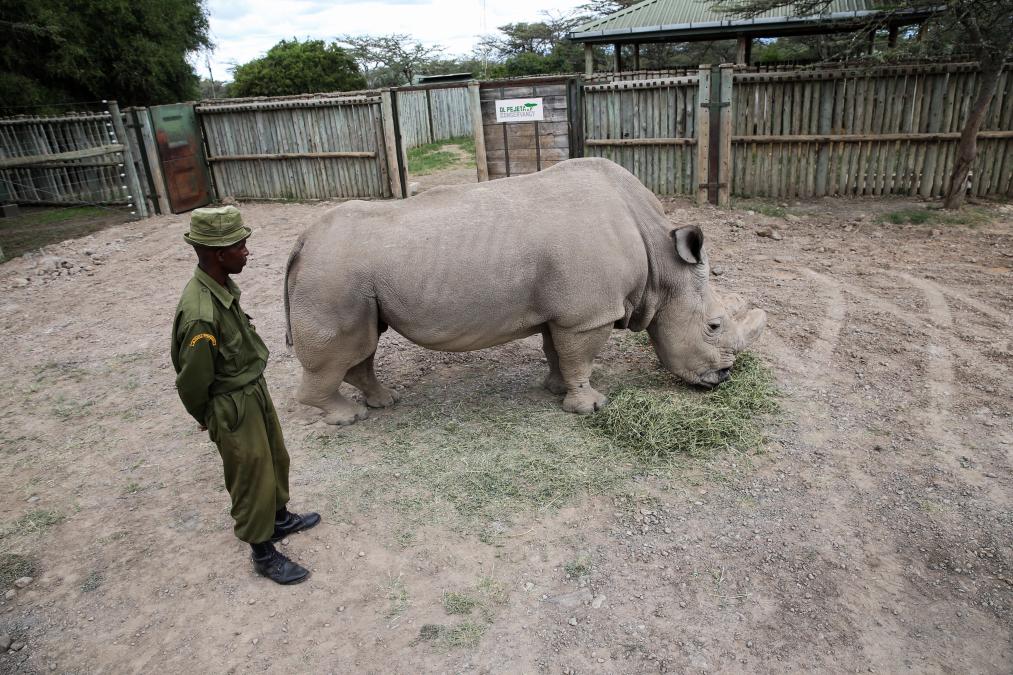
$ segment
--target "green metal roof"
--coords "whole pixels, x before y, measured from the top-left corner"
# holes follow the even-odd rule
[[[656,39],[665,36],[671,37],[750,33],[759,34],[811,30],[816,26],[839,27],[865,22],[886,7],[896,8],[898,3],[887,0],[832,0],[822,14],[815,16],[794,16],[787,7],[770,10],[752,18],[744,18],[714,9],[714,0],[646,0],[575,28],[567,37],[576,41],[607,41],[614,38],[622,42],[625,35],[629,40],[642,35]],[[931,12],[898,12],[913,21],[922,19]]]

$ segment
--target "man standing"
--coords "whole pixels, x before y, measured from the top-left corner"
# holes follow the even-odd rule
[[[196,271],[184,289],[174,317],[171,358],[177,375],[176,386],[184,407],[217,446],[223,462],[226,487],[231,497],[235,536],[251,545],[254,569],[279,584],[299,583],[309,577],[309,571],[275,550],[273,543],[291,534],[315,526],[321,519],[317,513],[298,515],[287,511],[289,459],[280,424],[263,375],[270,352],[239,305],[240,290],[229,277],[244,270],[249,253],[245,244],[252,231],[244,225],[237,207],[199,208],[191,213],[190,230],[184,234],[185,241],[194,247],[199,262]]]

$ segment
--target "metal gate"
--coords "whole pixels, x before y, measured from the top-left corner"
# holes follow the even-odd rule
[[[159,158],[171,211],[175,213],[182,213],[210,203],[212,194],[210,177],[193,106],[192,104],[173,104],[150,107],[150,115],[154,129]]]

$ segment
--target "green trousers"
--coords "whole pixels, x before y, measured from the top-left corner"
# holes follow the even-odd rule
[[[285,506],[289,500],[288,477],[290,460],[285,445],[280,423],[264,379],[261,377],[241,389],[212,397],[207,425],[211,440],[217,445],[223,462],[225,483],[232,502],[231,514],[235,522],[235,535],[244,542],[261,543],[269,540],[274,532],[275,512]]]

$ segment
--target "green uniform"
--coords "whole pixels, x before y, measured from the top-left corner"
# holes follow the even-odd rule
[[[268,541],[274,533],[275,512],[287,504],[289,460],[278,417],[262,376],[270,352],[239,305],[240,289],[230,280],[225,288],[199,268],[184,289],[176,311],[173,328],[171,354],[177,376],[176,386],[183,405],[199,424],[205,425],[223,460],[226,487],[231,497],[236,536],[243,541],[254,544]]]

